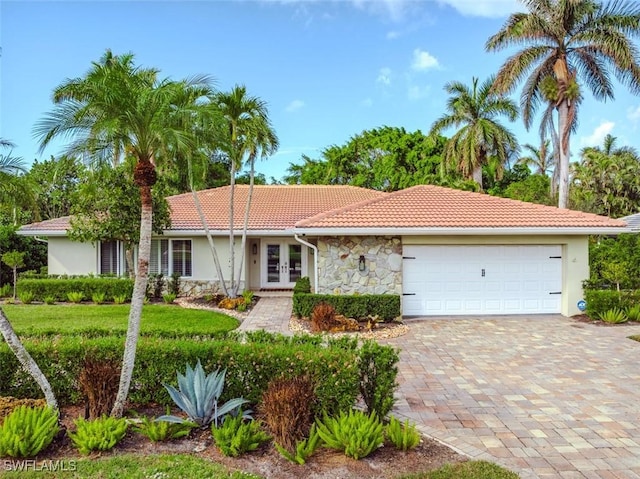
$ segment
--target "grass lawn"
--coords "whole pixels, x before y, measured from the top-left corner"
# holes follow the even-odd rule
[[[98,305],[80,304],[78,305],[3,305],[2,308],[19,336],[77,335],[84,334],[93,336],[114,335],[124,335],[126,331],[129,311],[129,305]],[[156,304],[144,305],[141,324],[141,334],[168,337],[187,337],[197,335],[213,335],[236,329],[239,323],[237,319],[216,312],[182,308],[176,305]]]
[[[100,479],[112,478],[143,479],[151,478],[174,479],[190,478],[195,479],[259,479],[260,476],[239,472],[232,472],[221,465],[192,455],[178,454],[174,455],[153,455],[147,456],[125,455],[95,459],[84,459],[73,462],[67,461],[59,463],[57,472],[43,470],[37,471],[32,470],[5,472],[1,477],[28,479],[77,478]],[[407,476],[403,479],[518,479],[518,475],[496,465],[481,461],[472,461],[454,465],[447,465],[437,470],[415,475]],[[300,466],[300,478],[305,476],[304,466]],[[19,465],[23,461],[13,460],[13,464]],[[57,466],[55,462],[49,468]],[[61,472],[62,467],[67,469]]]
[[[57,464],[53,462],[50,469],[58,465],[59,469],[55,472],[43,470],[35,471],[32,465],[30,470],[6,472],[2,474],[2,478],[19,478],[23,479],[38,478],[48,479],[59,478],[71,479],[82,478],[105,479],[109,478],[146,479],[151,478],[172,479],[197,478],[220,479],[259,479],[259,476],[238,472],[231,472],[223,466],[195,456],[185,455],[154,455],[148,456],[126,455],[97,459],[85,459],[74,461],[66,460]],[[13,459],[14,469],[25,462]],[[4,469],[0,463],[0,472]],[[4,468],[8,469],[5,462]]]

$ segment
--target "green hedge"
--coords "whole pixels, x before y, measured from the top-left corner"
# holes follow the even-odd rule
[[[104,293],[108,302],[115,296],[125,296],[128,301],[131,298],[134,280],[127,278],[83,277],[79,278],[57,279],[18,279],[17,290],[19,296],[26,292],[34,294],[34,301],[42,301],[47,297],[53,297],[57,301],[67,301],[67,294],[74,291],[83,292],[85,300],[90,300],[95,293]]]
[[[640,303],[640,290],[629,290],[619,292],[615,290],[590,290],[588,289],[584,292],[587,305],[586,312],[590,317],[597,319],[604,312],[613,308],[619,308],[624,309],[635,304]]]
[[[246,337],[245,343],[235,340],[207,341],[168,340],[159,338],[140,338],[129,399],[132,406],[145,406],[150,404],[173,405],[162,383],[176,384],[176,371],[184,372],[187,362],[194,366],[199,358],[208,373],[219,368],[227,368],[226,380],[223,398],[245,397],[255,408],[269,382],[275,377],[309,374],[318,381],[318,395],[317,410],[331,413],[352,408],[359,397],[361,377],[366,376],[360,367],[375,368],[378,375],[383,369],[396,378],[395,364],[383,362],[372,364],[369,356],[366,361],[361,360],[357,341],[347,340],[334,341],[321,345],[318,337],[296,336],[289,338],[262,333]],[[25,346],[48,378],[61,405],[79,404],[82,400],[76,384],[84,355],[120,361],[123,353],[123,340],[118,338],[89,339],[73,337],[46,341],[25,341]],[[0,345],[0,396],[12,396],[20,398],[35,398],[43,396],[36,384],[22,369],[5,343]],[[376,395],[393,398],[394,388],[389,388],[389,380],[380,383],[380,390]],[[397,351],[387,346],[378,346],[392,352]]]
[[[314,294],[296,293],[293,298],[293,312],[299,317],[310,317],[316,305],[320,303],[326,303],[331,305],[335,308],[336,312],[350,318],[359,319],[365,319],[369,316],[378,316],[384,321],[391,321],[401,315],[401,305],[400,296],[396,295],[336,295]]]

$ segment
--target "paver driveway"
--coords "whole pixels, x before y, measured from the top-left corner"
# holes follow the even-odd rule
[[[438,318],[407,320],[412,330],[409,334],[386,342],[401,347],[399,400],[394,411],[422,425],[429,434],[476,458],[494,461],[519,472],[521,477],[592,478],[640,478],[640,343],[625,338],[632,334],[640,334],[640,325],[606,327],[583,323],[559,316],[531,316],[526,317]]]

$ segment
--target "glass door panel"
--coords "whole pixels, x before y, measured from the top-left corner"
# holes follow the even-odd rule
[[[288,244],[288,254],[289,258],[288,265],[288,283],[295,283],[302,275],[302,248],[300,244]]]
[[[268,244],[266,248],[267,258],[267,283],[280,283],[280,244]]]

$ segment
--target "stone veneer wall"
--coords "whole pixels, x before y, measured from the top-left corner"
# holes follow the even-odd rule
[[[201,280],[181,279],[180,284],[180,296],[193,297],[201,296],[205,294],[215,294],[223,292],[222,291],[219,280]],[[241,281],[239,290],[240,292],[244,291],[244,281]],[[227,284],[228,288],[229,284]]]
[[[400,237],[364,236],[342,236],[340,237],[319,237],[318,242],[318,292],[324,294],[402,294],[402,243]],[[359,272],[358,265],[360,255],[365,255],[366,267],[364,272]]]

